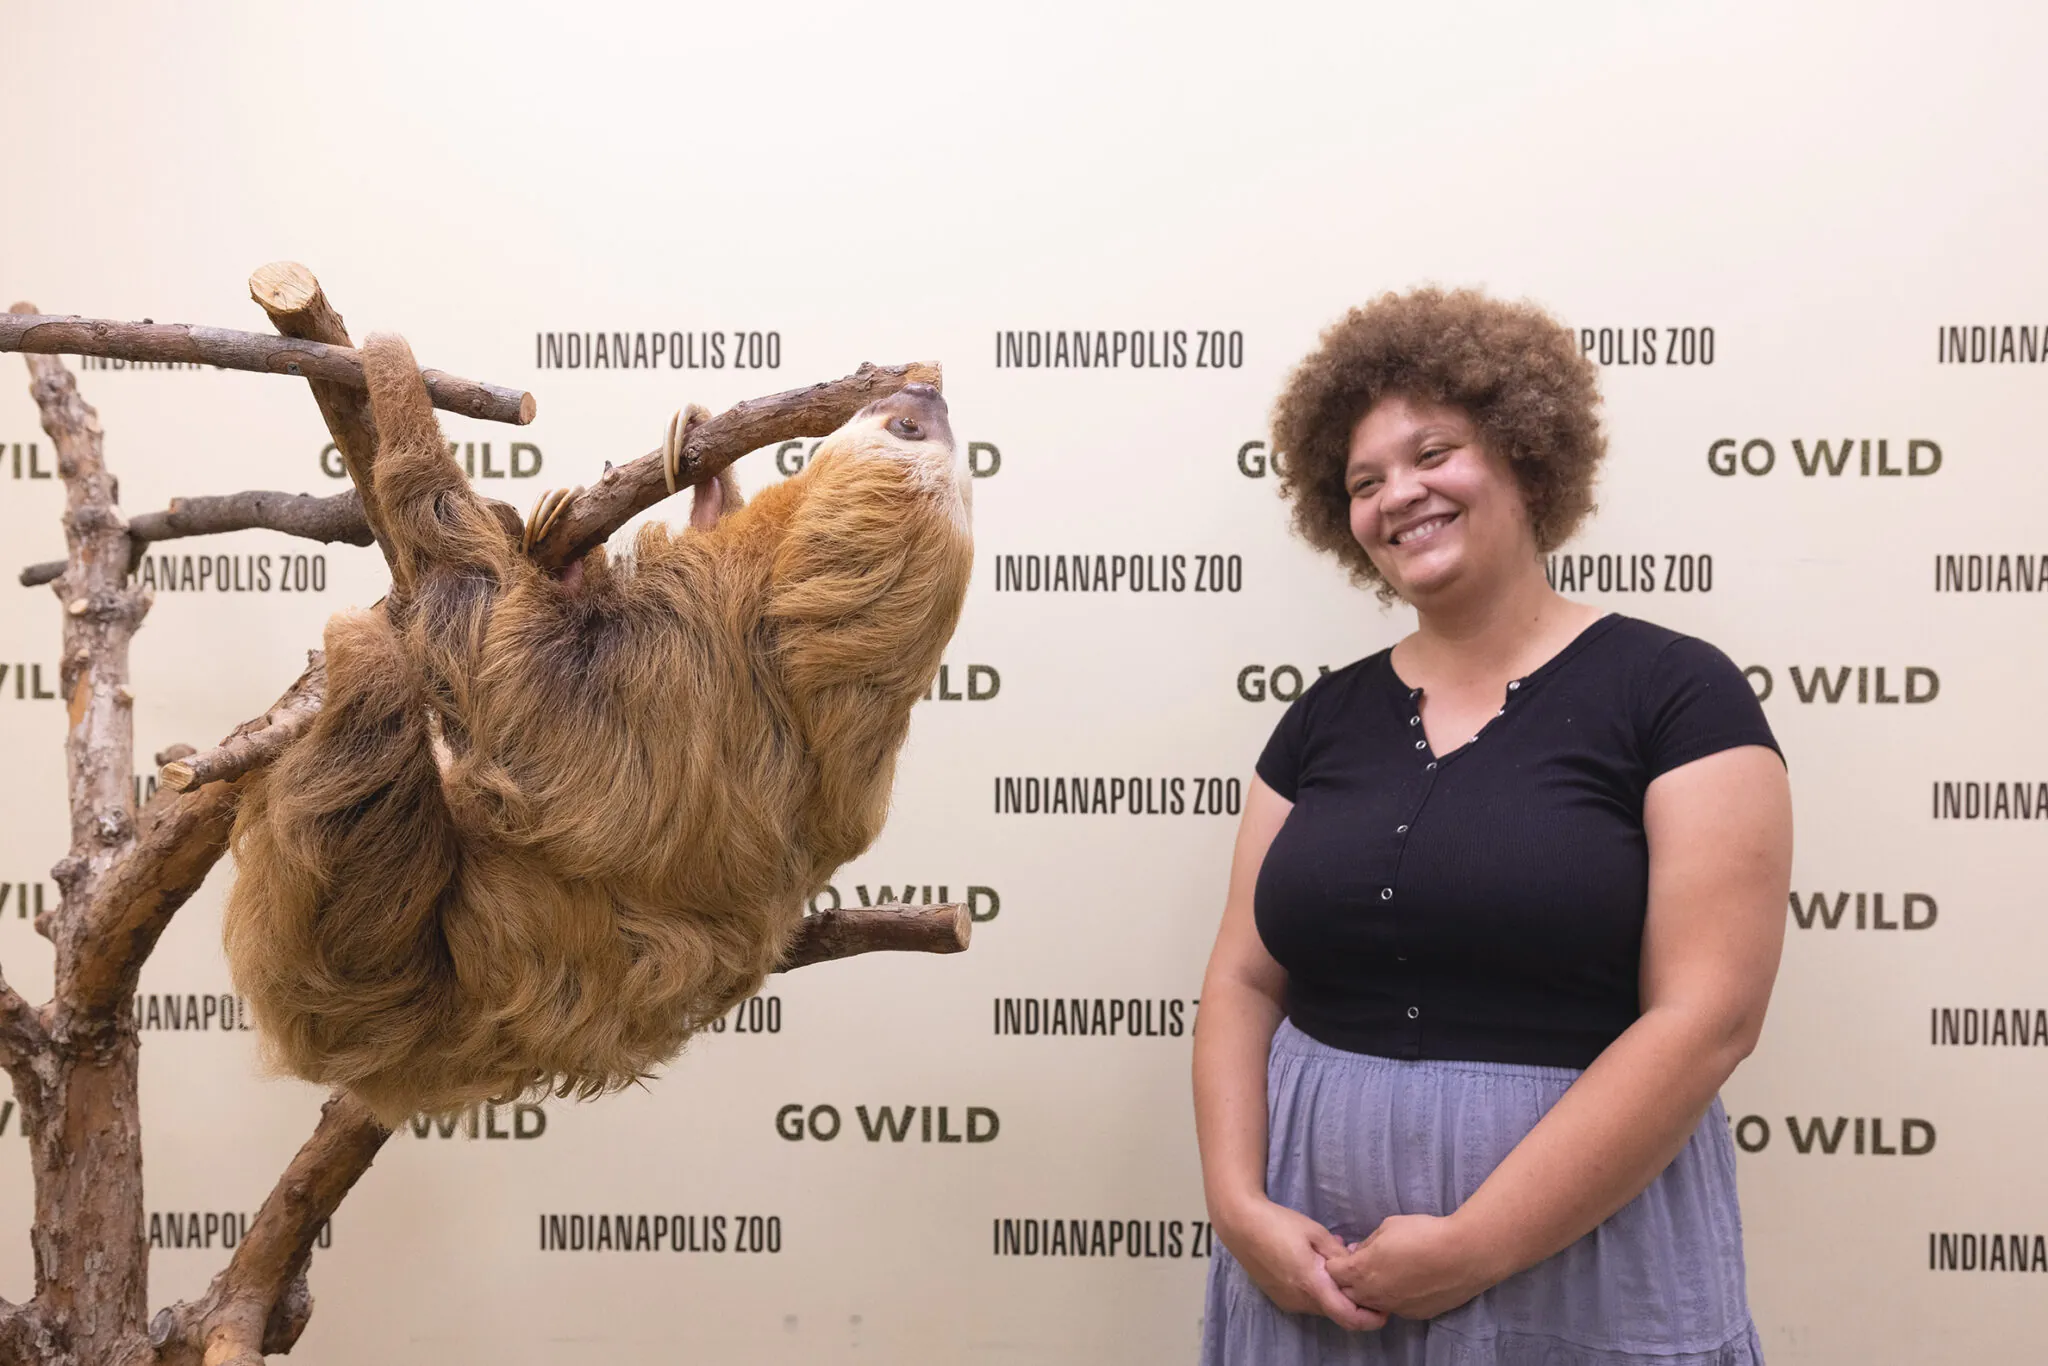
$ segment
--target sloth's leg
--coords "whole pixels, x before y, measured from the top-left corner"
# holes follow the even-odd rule
[[[384,511],[392,553],[397,616],[418,607],[429,639],[442,648],[466,653],[480,634],[492,601],[504,588],[518,558],[500,526],[488,512],[448,450],[409,346],[397,335],[373,335],[361,349],[370,402],[379,437],[375,476],[377,499]]]
[[[696,531],[712,530],[722,517],[739,509],[744,503],[731,469],[721,469],[711,480],[693,484],[689,529]],[[694,404],[673,413],[666,431],[662,450],[665,480],[670,494],[678,492],[687,473],[685,462],[689,437],[692,431],[707,420],[709,415],[703,407]]]
[[[694,531],[708,531],[715,527],[722,517],[729,515],[744,504],[732,471],[729,467],[722,470],[710,481],[693,486],[689,526]]]

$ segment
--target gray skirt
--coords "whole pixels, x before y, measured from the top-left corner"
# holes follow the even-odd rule
[[[1723,1107],[1717,1097],[1682,1152],[1640,1195],[1570,1247],[1429,1321],[1392,1318],[1377,1332],[1352,1333],[1321,1317],[1278,1310],[1220,1245],[1209,1271],[1201,1362],[1213,1366],[1762,1366],[1761,1347],[1747,1307],[1733,1148]],[[1276,1202],[1309,1215],[1349,1242],[1363,1240],[1384,1217],[1398,1213],[1444,1215],[1460,1206],[1581,1073],[1577,1069],[1484,1062],[1401,1061],[1329,1048],[1282,1022],[1270,1051],[1268,1195]]]

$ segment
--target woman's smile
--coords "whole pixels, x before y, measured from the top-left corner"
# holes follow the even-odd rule
[[[1435,514],[1423,521],[1410,523],[1389,536],[1389,544],[1406,549],[1415,548],[1432,540],[1460,514],[1453,512]]]

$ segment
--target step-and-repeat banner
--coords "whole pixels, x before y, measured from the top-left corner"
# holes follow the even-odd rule
[[[1413,629],[1288,535],[1264,419],[1285,372],[1345,308],[1391,287],[1474,284],[1551,308],[1600,366],[1611,440],[1596,519],[1545,565],[1564,594],[1706,637],[1744,667],[1791,762],[1798,843],[1784,964],[1762,1044],[1723,1091],[1738,1147],[1752,1305],[1774,1364],[2036,1362],[2048,1267],[2048,939],[2040,892],[2048,866],[2048,536],[2044,119],[2032,70],[2045,22],[2024,7],[1264,7],[1215,15],[1098,5],[955,13],[751,5],[546,11],[496,5],[72,9],[6,2],[10,110],[0,289],[49,311],[265,328],[243,282],[264,261],[306,261],[356,332],[403,331],[425,364],[534,391],[540,415],[525,429],[441,417],[477,487],[520,506],[651,448],[681,403],[721,406],[881,363],[936,359],[975,473],[975,573],[962,623],[910,734],[887,832],[821,894],[820,905],[966,901],[975,939],[964,957],[872,956],[781,977],[644,1087],[596,1102],[504,1104],[398,1133],[323,1234],[311,1271],[318,1308],[294,1361],[1171,1363],[1193,1354],[1210,1254],[1189,1101],[1190,1034],[1252,759],[1307,682]],[[164,937],[139,994],[153,1305],[202,1290],[315,1120],[321,1091],[268,1076],[218,946],[224,865]],[[375,552],[255,532],[155,545],[139,570],[156,601],[134,648],[138,752],[213,741],[272,701],[332,612],[380,595]],[[206,368],[73,361],[131,514],[242,487],[335,492],[344,473],[303,384]],[[0,600],[0,963],[38,1001],[51,955],[32,927],[65,844],[56,606],[44,589]],[[60,555],[62,490],[18,361],[0,357],[0,537],[7,568]],[[30,1293],[29,1174],[13,1102],[0,1097],[1,1295]],[[737,466],[748,490],[800,471],[815,443],[788,442]]]

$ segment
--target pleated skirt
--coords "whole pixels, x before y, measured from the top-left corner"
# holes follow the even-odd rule
[[[1393,1318],[1378,1332],[1351,1333],[1323,1317],[1279,1311],[1220,1244],[1210,1265],[1201,1360],[1204,1366],[1761,1366],[1763,1354],[1748,1308],[1732,1139],[1718,1097],[1681,1153],[1639,1196],[1570,1247],[1432,1320]],[[1577,1069],[1483,1062],[1403,1061],[1323,1046],[1283,1021],[1270,1052],[1268,1194],[1274,1201],[1311,1216],[1348,1242],[1361,1241],[1389,1214],[1448,1214],[1464,1202],[1580,1074]]]

